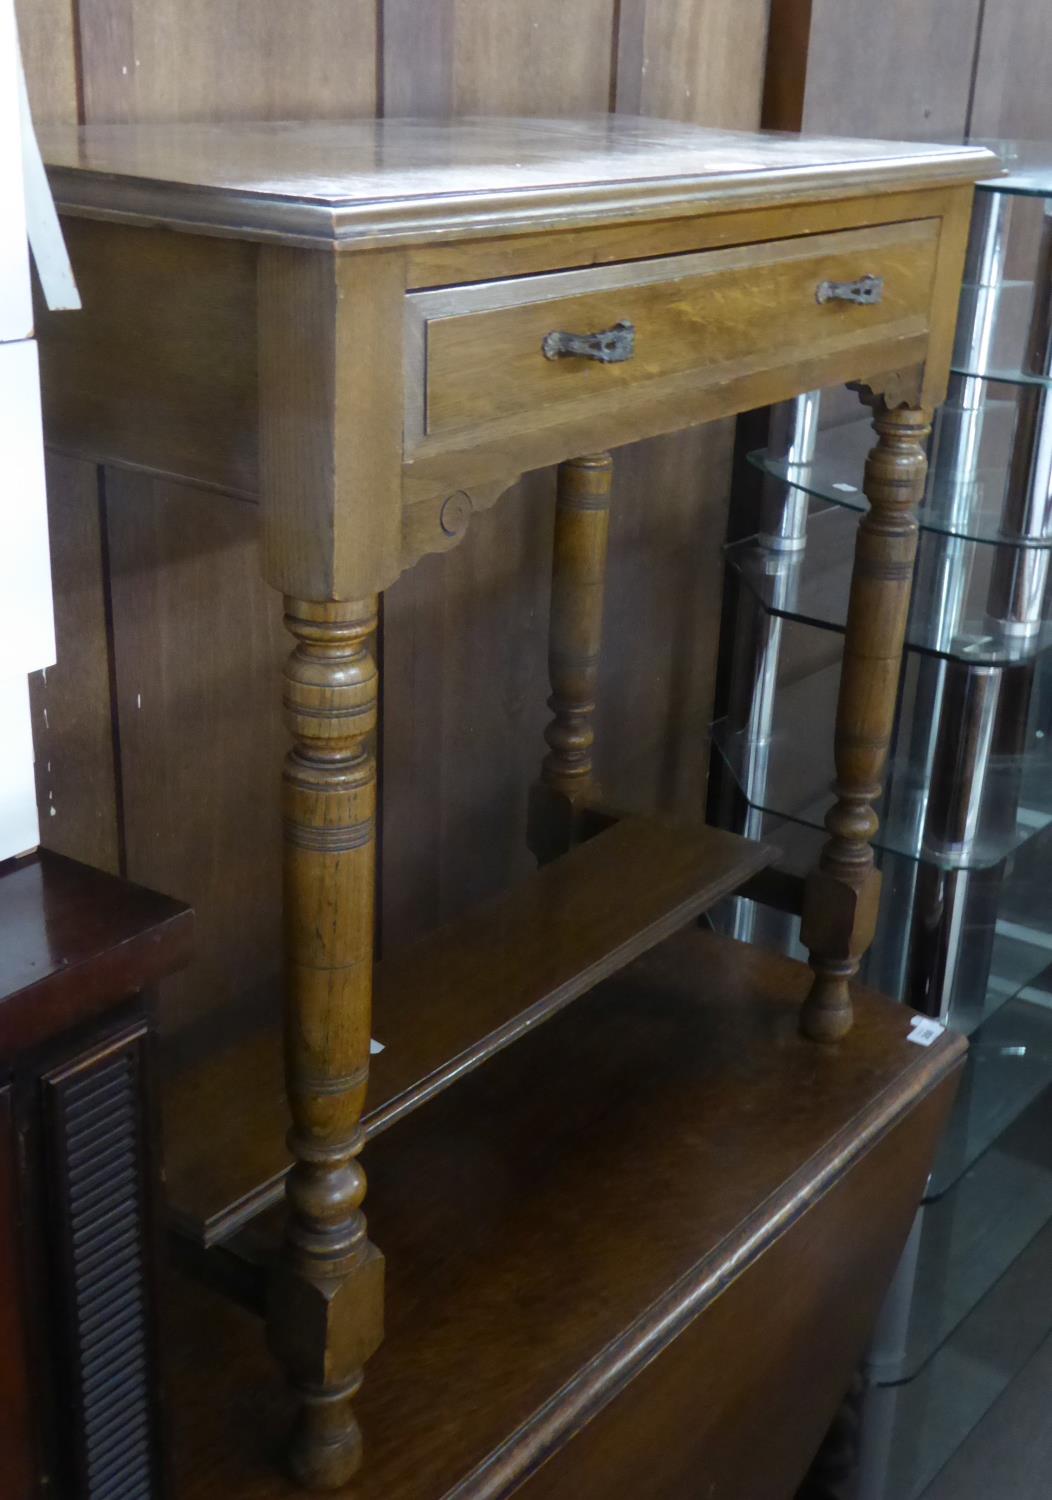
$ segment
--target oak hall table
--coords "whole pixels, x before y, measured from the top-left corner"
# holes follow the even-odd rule
[[[266,578],[285,595],[286,623],[296,643],[284,679],[284,702],[293,745],[284,770],[287,1088],[293,1122],[286,1245],[270,1289],[270,1341],[303,1399],[292,1462],[303,1482],[334,1486],[354,1472],[361,1447],[350,1403],[382,1334],[382,1259],[366,1238],[359,1154],[370,1057],[378,671],[370,648],[380,593],[421,556],[455,547],[472,519],[527,469],[560,463],[553,577],[550,750],[531,810],[531,843],[545,858],[573,840],[592,796],[591,747],[612,447],[773,402],[837,381],[861,383],[878,434],[864,483],[871,510],[860,522],[836,733],[837,791],[826,847],[806,889],[804,931],[815,977],[802,1011],[805,1033],[818,1041],[842,1038],[851,1026],[849,983],[871,938],[880,885],[869,843],[891,722],[916,541],[910,507],[921,492],[930,409],[944,396],[974,180],[990,176],[994,159],[979,149],[729,133],[617,116],[575,120],[489,120],[69,127],[44,130],[42,143],[83,295],[84,313],[42,326],[48,440],[65,450],[261,498]],[[536,1020],[699,909],[667,892],[662,910],[637,918],[532,996]],[[388,1116],[410,1108],[517,1035],[515,1017],[490,1018],[384,1097]],[[708,842],[721,894],[763,862],[755,847]],[[616,831],[625,873],[665,867],[629,822]]]

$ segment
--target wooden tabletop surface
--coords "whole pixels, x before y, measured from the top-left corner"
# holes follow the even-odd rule
[[[366,119],[348,121],[52,126],[41,130],[41,143],[59,206],[64,212],[176,223],[244,237],[367,242],[484,232],[498,214],[502,228],[525,217],[561,223],[599,216],[649,215],[702,210],[709,205],[809,196],[853,185],[860,191],[876,191],[923,181],[975,180],[993,175],[997,159],[981,148],[726,131],[620,115],[599,115],[578,119],[463,118],[458,120]]]

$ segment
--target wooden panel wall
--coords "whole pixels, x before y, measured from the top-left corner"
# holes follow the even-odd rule
[[[29,678],[36,754],[36,782],[43,840],[49,849],[75,857],[89,856],[101,868],[116,873],[122,862],[113,712],[111,701],[113,662],[110,637],[110,609],[105,587],[107,535],[98,475],[93,466],[52,455],[48,460],[47,475],[57,653],[57,665]]]
[[[970,127],[975,136],[1052,141],[1052,90],[1049,85],[1049,67],[1052,60],[1052,7],[1047,0],[1014,0],[1009,4],[986,0],[978,56]]]
[[[111,865],[122,855],[127,873],[189,899],[199,908],[200,956],[195,968],[166,990],[164,1019],[170,1031],[225,1003],[266,976],[275,961],[277,874],[278,665],[285,651],[277,603],[255,579],[256,511],[242,501],[109,472],[99,492],[94,474],[66,461],[55,472],[56,536],[63,531],[62,577],[94,578],[102,635],[81,637],[74,610],[60,646],[67,669],[48,682],[48,721],[70,724],[88,699],[108,715],[101,673],[114,683],[117,732],[91,781],[92,817],[61,825],[66,850]],[[470,112],[566,115],[620,109],[746,128],[758,124],[768,0],[310,0],[22,0],[21,17],[35,103],[42,117],[108,120]],[[388,593],[384,618],[383,930],[386,941],[410,937],[525,871],[524,822],[527,787],[539,764],[547,690],[544,663],[554,477],[533,474],[476,523],[458,551],[426,561]],[[624,453],[617,484],[601,709],[601,765],[612,790],[635,801],[681,797],[701,807],[728,489],[730,434],[726,425]],[[72,732],[48,739],[51,778],[76,775],[88,751]],[[92,538],[89,520],[67,530],[61,516],[81,505],[105,534]],[[63,788],[48,837],[57,838],[69,796]]]
[[[828,133],[905,139],[960,140],[968,128],[972,75],[985,0],[884,0],[879,6],[852,0],[772,0],[770,50],[764,118],[771,127]],[[1014,11],[1017,0],[997,8]]]
[[[280,961],[280,814],[273,781],[287,749],[277,682],[288,649],[278,598],[259,577],[257,506],[171,483],[108,470],[105,485],[113,627],[114,691],[118,725],[127,870],[136,880],[163,889],[191,891],[196,909],[196,963],[166,984],[164,1021],[169,1028],[195,1019],[277,972]]]
[[[247,5],[241,0],[77,0],[84,118],[88,120],[275,118],[373,113],[376,100],[377,11],[374,0],[298,0],[292,5],[263,0]]]

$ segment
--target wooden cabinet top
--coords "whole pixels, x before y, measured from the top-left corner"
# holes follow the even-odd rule
[[[537,228],[559,228],[610,220],[664,218],[713,210],[975,180],[993,175],[997,160],[982,148],[725,131],[627,116],[605,115],[573,120],[474,118],[446,121],[400,119],[323,122],[53,126],[42,131],[42,146],[59,206],[67,214],[166,224],[237,237],[356,248]]]
[[[43,851],[26,859],[0,863],[0,1067],[16,1051],[37,1045],[107,1009],[131,993],[184,965],[190,957],[192,914],[184,904],[64,857]]]

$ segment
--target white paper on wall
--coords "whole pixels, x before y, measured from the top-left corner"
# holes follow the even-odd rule
[[[21,71],[12,0],[0,0],[0,342],[23,340],[32,336],[33,322],[24,198],[19,94]]]
[[[55,653],[37,346],[32,340],[21,343],[0,345],[0,448],[5,460],[0,478],[0,679],[53,664]]]
[[[19,57],[18,82],[23,176],[27,234],[45,302],[51,311],[76,310],[82,306],[32,121],[24,70]]]
[[[28,680],[23,673],[10,678],[0,677],[0,721],[3,731],[0,735],[0,860],[31,851],[40,842],[34,781],[34,767]]]

